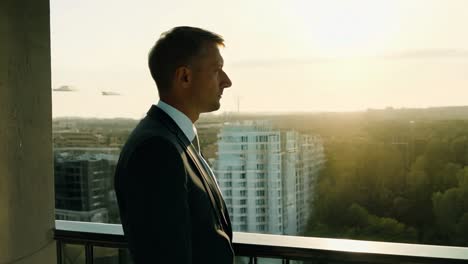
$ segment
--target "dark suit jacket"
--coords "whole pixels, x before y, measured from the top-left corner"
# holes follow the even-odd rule
[[[232,245],[232,231],[226,206],[215,182],[202,164],[196,151],[178,125],[164,111],[153,105],[147,115],[132,132],[120,155],[115,176],[115,187],[124,233],[128,243],[130,252],[136,264],[159,263],[182,264],[232,264],[234,256]]]

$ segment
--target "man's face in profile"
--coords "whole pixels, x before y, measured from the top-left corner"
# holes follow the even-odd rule
[[[210,43],[205,44],[200,53],[196,58],[194,64],[192,84],[192,94],[195,105],[200,113],[211,112],[220,109],[220,102],[224,89],[230,87],[232,84],[228,76],[223,70],[224,61],[219,51],[218,45]]]

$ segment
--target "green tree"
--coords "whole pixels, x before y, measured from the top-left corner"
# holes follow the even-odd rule
[[[434,215],[436,220],[439,237],[443,240],[454,245],[467,244],[468,240],[466,233],[468,226],[468,167],[463,168],[465,169],[459,171],[457,175],[458,181],[458,186],[447,190],[443,192],[438,192],[434,194],[432,198]]]

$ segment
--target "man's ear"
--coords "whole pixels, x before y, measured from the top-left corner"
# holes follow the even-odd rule
[[[192,71],[187,67],[185,66],[181,66],[177,68],[175,72],[175,82],[178,83],[180,87],[186,88],[190,86],[192,81]]]

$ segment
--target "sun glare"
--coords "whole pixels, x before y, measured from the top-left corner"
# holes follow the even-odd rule
[[[383,51],[393,39],[400,26],[397,3],[393,1],[363,0],[355,0],[351,1],[339,0],[318,1],[300,0],[295,2],[293,9],[293,16],[300,20],[298,29],[304,40],[304,44],[310,49],[312,45],[320,54],[320,56],[331,57],[347,57],[371,55]]]

